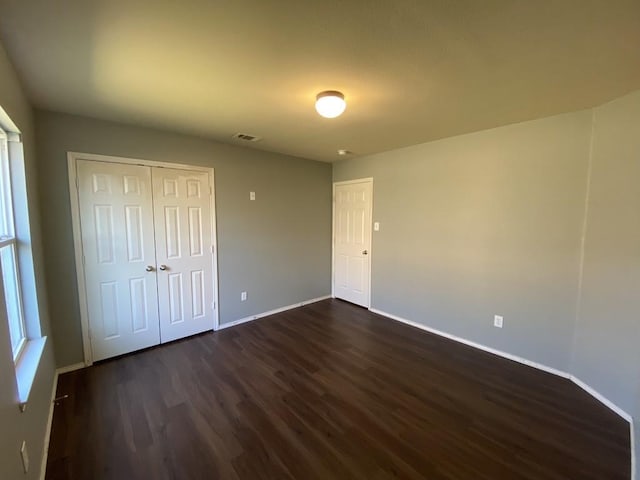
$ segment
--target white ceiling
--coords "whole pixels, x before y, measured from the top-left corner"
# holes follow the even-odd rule
[[[36,107],[199,135],[230,143],[236,131],[260,136],[264,139],[250,147],[328,161],[338,160],[337,149],[347,149],[361,155],[592,106],[640,88],[640,0],[184,0],[0,0],[0,35]],[[344,115],[336,119],[321,119],[313,109],[315,94],[328,88],[344,91],[348,105]]]

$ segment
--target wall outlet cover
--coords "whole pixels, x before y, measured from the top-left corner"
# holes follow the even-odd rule
[[[494,326],[498,328],[502,328],[503,326],[503,317],[499,315],[495,315],[494,318]]]

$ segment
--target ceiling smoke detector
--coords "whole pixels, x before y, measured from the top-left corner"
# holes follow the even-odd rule
[[[237,133],[232,136],[232,138],[236,140],[240,140],[250,142],[256,142],[258,141],[262,138],[254,135],[243,133]]]

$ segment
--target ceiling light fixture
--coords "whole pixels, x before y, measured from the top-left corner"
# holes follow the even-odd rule
[[[344,99],[344,95],[338,91],[323,91],[316,96],[315,108],[320,115],[326,118],[333,118],[337,117],[343,113],[346,107],[346,103]]]

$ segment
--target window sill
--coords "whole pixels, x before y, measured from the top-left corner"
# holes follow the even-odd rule
[[[24,350],[20,356],[16,365],[16,375],[18,390],[18,398],[21,412],[25,410],[34,381],[36,374],[44,349],[47,337],[40,338],[27,341]]]

